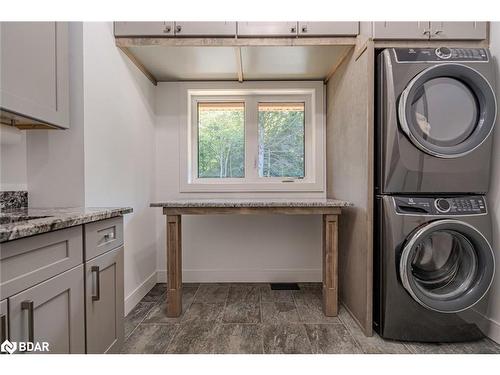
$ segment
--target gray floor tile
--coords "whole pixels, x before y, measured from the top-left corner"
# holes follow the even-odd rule
[[[230,284],[201,284],[198,289],[198,292],[196,298],[196,302],[214,303],[225,302],[227,298],[230,286]]]
[[[178,354],[208,354],[214,352],[214,346],[217,323],[213,322],[209,322],[193,321],[195,322],[182,323],[173,339],[170,343],[167,349],[167,353]]]
[[[240,302],[245,302],[260,303],[260,297],[262,286],[258,284],[248,285],[242,284],[238,284],[234,285],[231,285],[228,294],[227,303]]]
[[[261,301],[264,302],[293,302],[293,296],[291,290],[272,290],[269,284],[266,284],[261,287]]]
[[[407,343],[406,345],[411,352],[421,354],[500,354],[500,346],[488,339],[484,339],[479,341],[463,343],[448,343],[444,344],[422,343]]]
[[[183,287],[182,309],[182,313],[180,317],[174,318],[170,318],[166,316],[166,312],[167,304],[166,298],[158,301],[151,309],[147,315],[143,323],[176,323],[181,321],[184,315],[190,306],[193,302],[197,289],[196,287]]]
[[[145,318],[148,313],[155,304],[154,302],[139,302],[129,313],[124,320],[124,324],[125,338],[129,336],[132,332]]]
[[[141,301],[142,302],[156,302],[162,297],[165,295],[167,288],[167,284],[165,283],[158,283],[146,294]]]
[[[214,353],[221,354],[263,354],[263,332],[261,324],[219,324],[216,329],[214,341]]]
[[[410,352],[404,343],[383,339],[374,332],[372,337],[366,337],[355,321],[347,311],[346,309],[341,307],[339,313],[339,317],[361,348],[365,354],[409,354]]]
[[[311,289],[322,290],[322,283],[320,282],[307,282],[305,283],[298,283],[299,287],[303,290],[304,289]]]
[[[349,354],[362,353],[362,351],[347,329],[343,324],[305,324],[305,327],[307,334],[312,346],[313,353],[322,354]]]
[[[292,302],[262,302],[261,304],[262,322],[270,324],[291,323],[296,323],[300,322],[298,313],[295,304]]]
[[[232,303],[227,303],[224,310],[222,321],[225,323],[261,323],[261,319],[260,304],[251,302],[234,302]]]
[[[312,288],[308,290],[293,291],[293,295],[299,316],[301,322],[308,323],[340,323],[339,317],[328,317],[324,315],[322,308],[322,302],[321,291]]]
[[[269,354],[307,354],[312,352],[311,345],[308,338],[304,325],[300,324],[275,324],[277,325],[263,324],[263,343],[264,353]]]
[[[177,325],[171,324],[140,324],[125,342],[122,352],[129,354],[160,354],[165,352],[177,329]]]
[[[213,321],[217,322],[221,321],[224,310],[225,304],[223,303],[210,304],[208,303],[201,303],[195,302],[189,307],[183,316],[182,322],[197,321]]]

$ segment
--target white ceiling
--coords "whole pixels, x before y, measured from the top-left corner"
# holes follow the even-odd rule
[[[241,65],[244,80],[313,80],[324,79],[350,46],[245,46],[241,47],[183,46],[142,46],[128,48],[154,77],[159,81],[222,80],[238,80],[238,72],[239,60],[237,48],[241,48]]]

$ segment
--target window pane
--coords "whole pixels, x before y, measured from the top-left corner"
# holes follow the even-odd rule
[[[304,162],[304,132],[304,111],[305,103],[259,103],[258,108],[259,132],[259,177],[286,177],[303,178],[305,173]]]
[[[245,158],[244,153],[244,103],[198,103],[198,178],[243,178]]]

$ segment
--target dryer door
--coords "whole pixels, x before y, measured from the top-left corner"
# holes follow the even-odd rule
[[[493,280],[495,266],[493,253],[490,245],[483,235],[471,225],[457,220],[446,219],[431,222],[417,229],[408,239],[402,251],[399,266],[399,274],[404,287],[408,292],[418,303],[427,308],[438,312],[449,313],[455,313],[469,308],[478,302],[487,292]]]
[[[444,158],[454,158],[468,154],[478,147],[485,141],[492,131],[495,123],[497,108],[495,93],[485,77],[477,71],[465,65],[453,63],[446,63],[433,66],[423,71],[413,79],[402,93],[399,100],[398,111],[399,122],[402,129],[416,147],[433,156]]]

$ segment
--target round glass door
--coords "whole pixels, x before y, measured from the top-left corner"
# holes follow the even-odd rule
[[[408,241],[402,252],[400,263],[400,274],[403,285],[413,298],[423,306],[436,311],[453,313],[469,308],[480,300],[488,290],[494,276],[494,260],[493,253],[489,244],[483,236],[473,227],[465,223],[453,220],[440,220],[426,225],[418,230]]]
[[[402,93],[399,104],[399,116],[401,126],[412,142],[422,150],[434,156],[449,158],[463,156],[476,148],[488,137],[494,126],[496,115],[496,100],[494,92],[484,77],[476,71],[463,65],[455,64],[445,64],[429,68],[416,76]]]

